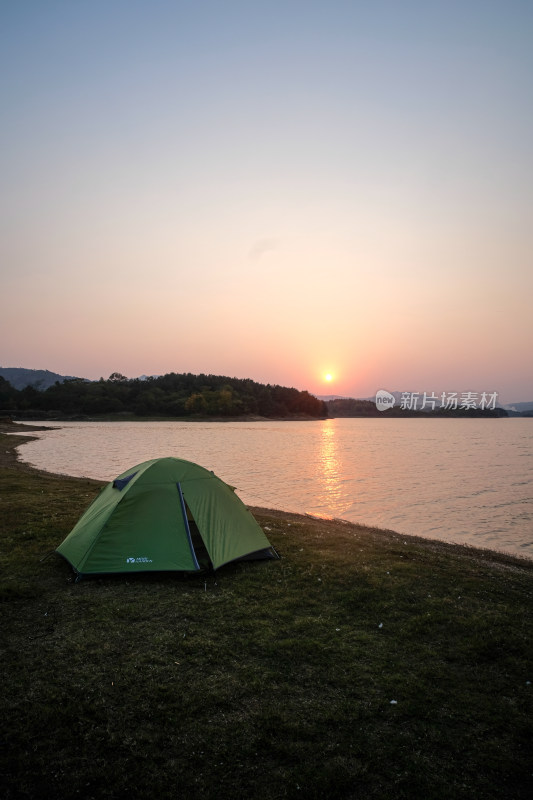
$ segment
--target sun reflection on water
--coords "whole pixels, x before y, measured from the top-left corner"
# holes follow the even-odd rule
[[[318,500],[320,504],[324,504],[338,515],[346,505],[346,499],[342,490],[341,467],[339,449],[338,434],[335,420],[325,420],[322,425],[321,435],[319,440],[318,467],[319,473],[318,477],[320,486]]]

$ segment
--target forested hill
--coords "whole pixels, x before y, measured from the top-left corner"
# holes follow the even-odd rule
[[[259,416],[269,418],[321,418],[327,416],[326,404],[307,392],[276,385],[265,385],[252,380],[210,375],[179,374],[173,373],[145,379],[129,379],[115,372],[108,380],[90,381],[76,378],[58,382],[41,392],[30,385],[19,391],[0,376],[0,416],[52,419],[109,416],[131,414],[141,417],[228,417]]]

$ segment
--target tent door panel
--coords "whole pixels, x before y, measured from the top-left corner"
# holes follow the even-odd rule
[[[202,568],[210,568],[212,565],[210,557],[197,525],[187,504],[186,505],[187,519],[190,532],[190,536],[197,560]]]

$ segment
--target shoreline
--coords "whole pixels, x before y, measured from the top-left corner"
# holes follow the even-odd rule
[[[407,542],[411,545],[418,545],[433,553],[443,553],[500,567],[533,570],[533,559],[488,548],[480,548],[467,544],[450,543],[441,540],[400,533],[393,530],[355,523],[339,518],[326,518],[300,513],[251,505],[247,507],[255,516],[287,521],[298,524],[304,523],[316,527],[318,533],[325,528],[334,532],[361,531],[380,539],[384,544]],[[57,473],[39,469],[20,460],[18,450],[21,444],[38,439],[30,433],[56,429],[60,426],[26,424],[0,418],[0,437],[4,438],[0,443],[0,469],[13,469],[31,474],[93,484],[97,486],[105,485],[106,481]]]
[[[31,425],[38,422],[55,424],[65,422],[145,422],[196,422],[200,423],[211,422],[295,422],[301,421],[306,422],[323,421],[337,417],[315,417],[307,415],[293,415],[285,417],[266,417],[258,415],[218,416],[212,416],[192,415],[184,417],[148,415],[142,416],[124,413],[126,414],[104,415],[99,416],[79,415],[38,419],[29,417],[27,422]],[[22,418],[12,419],[13,424],[26,424],[26,420]]]
[[[321,422],[340,419],[361,419],[376,420],[418,419],[429,420],[437,419],[460,420],[471,420],[486,419],[490,420],[517,419],[533,419],[533,413],[507,413],[503,414],[483,413],[447,413],[401,410],[397,410],[393,413],[376,411],[376,413],[366,414],[314,416],[303,414],[294,414],[286,416],[263,416],[256,414],[249,414],[229,416],[211,415],[197,415],[178,416],[150,415],[140,416],[129,412],[91,416],[82,414],[47,417],[34,415],[28,416],[17,414],[9,419],[15,424],[32,424],[36,423],[51,424],[66,422],[100,423],[105,422],[177,422],[206,423],[211,422],[242,423],[259,422]]]

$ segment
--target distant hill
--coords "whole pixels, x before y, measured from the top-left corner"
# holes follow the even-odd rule
[[[504,406],[507,410],[517,412],[521,414],[525,412],[529,412],[533,411],[533,401],[526,401],[528,402],[523,402],[508,404]]]
[[[331,400],[344,399],[352,399],[345,396],[335,395],[315,395],[318,399],[326,402]]]
[[[12,368],[0,367],[0,376],[9,382],[14,389],[21,390],[28,386],[40,391],[44,391],[57,382],[62,382],[71,378],[74,376],[66,376],[55,373],[48,370],[42,370],[22,368]]]
[[[338,416],[381,416],[383,412],[376,413],[375,402],[375,396],[360,398],[355,398],[343,396],[332,395],[328,396],[316,396],[327,403],[329,415],[333,417]],[[524,416],[529,417],[533,416],[533,401],[507,404],[496,403],[496,407],[492,416]],[[388,410],[388,416],[392,410],[394,415],[405,416],[417,416],[421,410],[420,407],[413,413],[400,409],[402,396],[412,392],[404,392],[394,391],[389,393],[395,398],[394,408]],[[464,409],[460,409],[461,415],[474,416],[479,415],[480,409],[472,410],[465,414]],[[430,411],[429,407],[424,411]],[[440,411],[437,406],[436,412]]]
[[[258,383],[249,379],[239,379],[226,376],[183,374],[171,373],[157,377],[147,376],[131,379],[115,371],[107,380],[89,381],[82,378],[71,378],[44,371],[20,369],[17,377],[17,370],[4,370],[5,377],[0,371],[0,416],[10,416],[14,418],[40,419],[107,418],[124,418],[124,414],[138,417],[227,418],[248,418],[252,417],[305,419],[324,418],[328,415],[326,405],[308,392],[282,386]],[[25,379],[24,388],[18,389],[10,382],[18,377]],[[48,376],[49,384],[46,389],[42,383]]]
[[[422,409],[416,408],[411,409],[403,408],[398,403],[384,411],[379,411],[374,400],[346,398],[325,401],[329,417],[333,418],[340,417],[376,417],[380,418],[395,417],[400,418],[415,417],[419,418],[424,417],[493,417],[508,416],[509,412],[497,406],[494,410],[483,410],[479,408],[469,408],[445,409],[437,407],[433,410],[429,408]]]
[[[314,396],[305,391],[225,376],[182,374],[144,375],[131,379],[115,371],[107,380],[91,381],[84,378],[63,375],[46,370],[0,367],[0,414],[31,418],[59,418],[111,416],[130,414],[141,417],[151,416],[178,417],[232,417],[259,416],[268,418],[387,417],[425,416],[429,411],[401,409],[401,392],[391,392],[397,403],[384,412],[376,408],[375,397],[358,399],[333,395]],[[533,417],[533,401],[512,404],[490,411],[475,409],[448,411],[436,408],[431,414],[435,416],[514,416]]]

